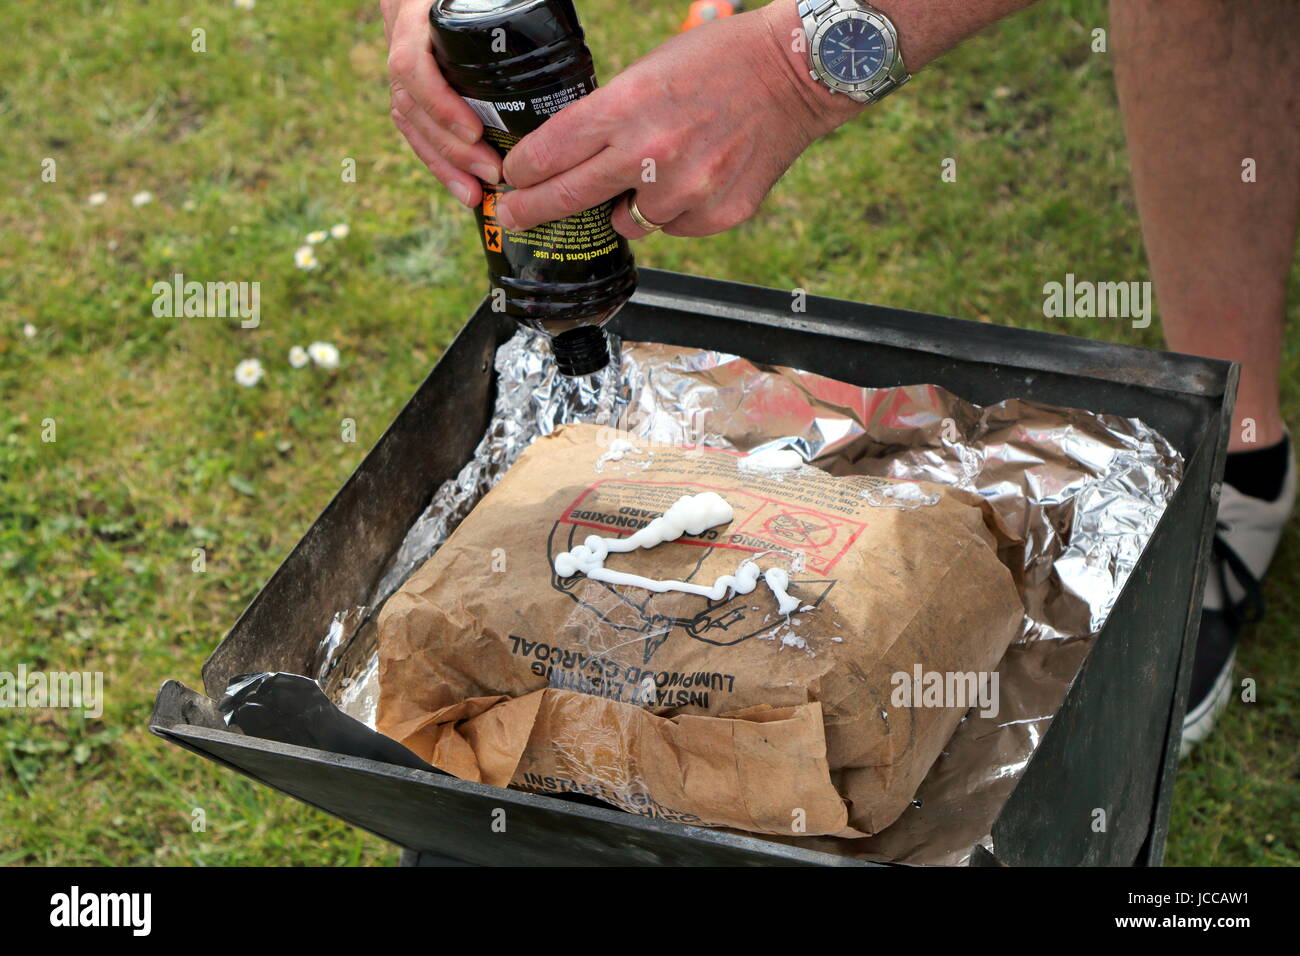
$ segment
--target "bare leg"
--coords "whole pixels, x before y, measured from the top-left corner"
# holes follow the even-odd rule
[[[1168,346],[1176,351],[1235,360],[1243,366],[1230,451],[1271,446],[1283,438],[1278,389],[1286,289],[1300,211],[1300,3],[1295,0],[1111,0],[1111,20],[1118,89],[1146,247]],[[1243,160],[1254,159],[1256,182],[1243,182]],[[1246,419],[1255,423],[1253,443]]]

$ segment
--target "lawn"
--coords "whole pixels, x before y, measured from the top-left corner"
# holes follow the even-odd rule
[[[393,847],[161,742],[144,729],[158,684],[173,677],[196,687],[202,661],[403,404],[485,291],[472,217],[441,190],[389,124],[382,22],[372,0],[319,0],[309,5],[260,0],[252,11],[219,2],[76,1],[0,5],[0,161],[8,189],[0,227],[0,669],[104,671],[108,698],[102,720],[86,721],[57,710],[0,712],[0,864],[390,864]],[[779,184],[756,219],[729,234],[695,241],[656,235],[636,248],[642,265],[1156,347],[1160,321],[1142,331],[1123,320],[1045,320],[1041,286],[1068,273],[1103,280],[1147,280],[1107,54],[1091,52],[1091,30],[1107,25],[1101,1],[1048,2],[966,44],[894,98],[812,148]],[[1246,637],[1238,669],[1258,682],[1258,702],[1231,706],[1217,734],[1179,772],[1168,850],[1169,864],[1295,864],[1300,861],[1297,717],[1300,713],[1300,536],[1292,527],[1267,590],[1272,613]],[[676,0],[579,0],[601,75],[607,78],[674,31],[686,5]],[[190,279],[261,283],[260,325],[242,329],[238,319],[156,317],[152,285],[179,273]],[[320,340],[338,346],[339,369],[290,367],[288,349]],[[349,233],[317,246],[318,269],[297,269],[294,254],[308,233],[342,223]],[[1285,356],[1285,410],[1296,424],[1300,351],[1293,340]],[[266,378],[250,389],[236,384],[233,369],[245,358],[260,359]],[[956,182],[939,177],[946,157],[957,159]],[[341,441],[342,419],[355,421],[356,442]]]

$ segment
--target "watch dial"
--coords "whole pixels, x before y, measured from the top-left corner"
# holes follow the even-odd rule
[[[868,81],[884,66],[886,47],[885,37],[877,27],[863,19],[851,17],[834,24],[824,33],[819,48],[822,62],[826,70],[834,77],[844,83],[855,84]]]

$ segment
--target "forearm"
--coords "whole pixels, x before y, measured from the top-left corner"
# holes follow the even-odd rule
[[[915,73],[964,40],[1016,11],[1032,5],[1037,0],[880,0],[874,4],[889,16],[899,30],[902,53],[909,71]]]

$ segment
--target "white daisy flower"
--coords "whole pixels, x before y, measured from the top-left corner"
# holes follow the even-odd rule
[[[296,369],[305,367],[310,362],[310,357],[307,350],[299,345],[293,345],[289,351],[288,355],[288,359],[291,366]]]
[[[350,227],[345,223],[338,223],[331,227],[329,231],[332,237],[338,239],[346,238],[350,232]]]
[[[322,230],[310,232],[304,239],[310,245],[316,245],[325,241],[328,237],[328,233]]]
[[[296,267],[303,270],[314,270],[319,264],[316,258],[314,250],[311,246],[307,245],[298,248],[295,252],[294,258]]]
[[[234,377],[238,384],[245,387],[253,387],[260,381],[264,374],[263,366],[258,359],[245,359],[238,363],[235,370]]]
[[[313,342],[306,349],[311,359],[317,366],[327,369],[336,369],[339,364],[339,351],[333,344],[322,342]]]
[[[132,205],[138,207],[145,205],[153,201],[153,194],[146,190],[142,190],[133,195],[131,201]]]
[[[238,9],[245,10],[252,10],[255,6],[255,0],[233,0],[233,6]]]
[[[107,200],[108,197],[106,192],[100,191],[91,194],[86,201],[89,206],[96,207],[103,205]]]
[[[36,327],[31,323],[25,323],[23,327],[23,333],[26,338],[31,339],[35,337],[37,333]]]

